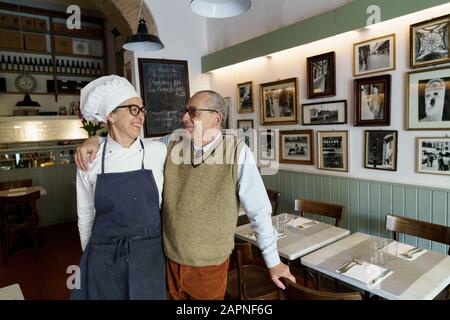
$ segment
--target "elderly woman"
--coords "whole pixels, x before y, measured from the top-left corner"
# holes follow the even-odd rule
[[[143,141],[139,138],[145,117],[145,109],[142,105],[142,101],[131,84],[124,78],[112,75],[99,78],[91,82],[81,90],[80,109],[85,119],[107,122],[110,134],[102,143],[94,161],[87,172],[78,170],[77,175],[77,190],[78,224],[83,254],[80,262],[81,278],[81,288],[72,290],[71,299],[166,299],[165,276],[165,262],[162,248],[160,215],[161,195],[163,180],[163,168],[167,151],[164,144],[154,141]]]

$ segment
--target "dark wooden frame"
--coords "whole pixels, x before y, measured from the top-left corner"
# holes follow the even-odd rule
[[[147,105],[145,98],[145,88],[146,86],[144,80],[143,68],[145,63],[149,63],[172,64],[181,65],[185,68],[184,71],[185,88],[186,94],[186,98],[184,103],[186,104],[190,97],[189,84],[188,68],[188,64],[186,60],[172,60],[160,59],[138,58],[140,88],[142,100],[144,105],[148,112],[152,106]],[[170,132],[160,132],[152,134],[149,133],[147,128],[149,124],[147,123],[152,120],[150,118],[150,112],[147,113],[144,125],[144,133],[145,137],[150,137],[161,136],[172,133]],[[185,107],[183,106],[178,106],[178,108]],[[176,105],[172,107],[177,107]]]
[[[312,130],[290,130],[286,131],[280,131],[279,146],[279,162],[282,163],[296,164],[305,165],[314,165],[315,161],[314,137],[314,131]],[[283,156],[283,136],[290,134],[307,135],[309,136],[310,146],[310,160],[294,160],[284,159]]]
[[[245,122],[251,121],[250,122],[252,123],[252,127],[250,128],[254,129],[254,120],[252,119],[238,119],[237,122],[237,129],[240,129],[240,123]]]
[[[450,32],[450,20],[450,15],[446,15],[424,21],[410,25],[410,67],[414,69],[432,65],[442,64],[450,62],[450,50],[449,50],[447,59],[436,60],[428,62],[419,63],[415,63],[415,39],[414,35],[415,33],[415,29],[420,28],[428,24],[437,22],[440,20],[447,20],[448,27]],[[448,43],[450,43],[450,33],[448,31]]]
[[[301,107],[302,116],[301,117],[301,124],[304,126],[328,125],[345,124],[347,123],[347,100],[339,100],[335,101],[329,101],[313,103],[302,104]],[[344,114],[345,118],[343,122],[334,122],[318,124],[319,123],[305,123],[305,112],[304,114],[305,107],[313,105],[334,104],[341,104],[339,103],[344,103]]]
[[[253,113],[255,108],[254,107],[254,92],[253,81],[248,81],[246,82],[245,82],[237,84],[237,112],[240,114],[244,114]],[[251,102],[252,106],[250,110],[242,109],[241,108],[241,107],[240,87],[243,86],[247,85],[250,85],[250,90]]]
[[[259,160],[268,161],[276,161],[277,155],[276,151],[278,142],[277,135],[279,135],[278,131],[277,129],[273,129],[261,128],[258,132],[258,158]],[[272,145],[273,157],[271,158],[266,158],[262,156],[262,148],[261,137],[263,132],[268,132],[266,131],[271,131],[271,136],[273,137],[273,141],[271,142],[275,143]],[[266,137],[269,135],[263,135]]]
[[[330,96],[336,96],[336,79],[335,52],[330,52],[310,57],[307,58],[307,93],[308,99],[312,99]],[[314,93],[313,88],[313,76],[312,78],[313,70],[313,63],[321,60],[328,60],[329,64],[331,83],[331,88],[329,91],[325,91],[321,93]]]
[[[406,84],[406,111],[405,124],[406,130],[423,131],[421,130],[431,131],[436,130],[440,131],[445,130],[450,130],[450,125],[450,121],[444,121],[449,123],[448,127],[422,127],[412,126],[413,123],[410,123],[410,113],[412,109],[411,104],[410,94],[411,94],[410,90],[411,84],[411,75],[416,74],[424,73],[433,72],[444,70],[448,70],[449,76],[450,78],[450,66],[445,67],[431,68],[420,70],[412,71],[407,73]],[[414,106],[417,110],[420,106]],[[428,123],[430,122],[425,122]]]
[[[299,119],[298,100],[298,89],[297,78],[291,78],[265,83],[260,84],[260,120],[262,125],[275,125],[279,124],[284,125],[293,124],[297,124]],[[294,88],[295,96],[293,100],[293,104],[295,116],[295,119],[293,120],[271,121],[273,122],[264,121],[265,115],[264,109],[265,105],[264,97],[263,93],[265,87],[273,86],[284,83],[294,83]]]
[[[318,169],[331,171],[348,172],[349,172],[349,131],[345,130],[340,130],[342,131],[317,131],[317,142],[318,158],[317,165]],[[343,140],[345,143],[346,148],[345,149],[345,154],[344,169],[336,169],[332,168],[324,167],[322,161],[320,160],[321,158],[321,153],[323,152],[321,146],[321,135],[325,133],[332,133],[337,135],[341,135],[342,134],[345,136]]]
[[[364,156],[364,168],[378,170],[393,171],[397,171],[398,146],[398,131],[394,130],[365,130],[364,141],[365,141]],[[371,132],[375,132],[392,133],[394,137],[395,145],[394,149],[392,150],[393,152],[393,166],[392,164],[393,169],[382,168],[370,166],[368,166],[368,143],[369,133]]]
[[[387,71],[396,69],[396,37],[395,33],[367,40],[353,44],[353,75],[354,77],[365,76],[371,74],[386,72]],[[392,48],[393,46],[393,52],[389,54],[393,54],[393,66],[391,67],[386,68],[382,69],[377,69],[374,71],[370,71],[359,73],[356,72],[357,65],[356,64],[356,57],[358,57],[358,53],[356,51],[357,47],[361,46],[361,45],[370,43],[370,42],[383,39],[384,38],[392,38],[393,43]]]
[[[389,75],[384,75],[365,78],[359,78],[354,80],[354,90],[355,112],[355,119],[354,126],[390,126],[390,115],[391,93],[391,75],[387,74]],[[384,92],[384,119],[364,120],[361,119],[361,96],[360,85],[366,85],[375,84],[378,83],[383,83],[385,89]]]

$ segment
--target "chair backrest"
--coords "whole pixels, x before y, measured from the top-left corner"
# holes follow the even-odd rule
[[[285,290],[281,290],[286,300],[362,300],[361,294],[357,292],[343,293],[325,292],[307,288],[301,285],[295,283],[290,280],[285,278],[280,278],[286,288]]]
[[[37,218],[38,220],[36,202],[40,197],[40,191],[36,191],[25,195],[9,197],[4,196],[0,196],[0,212],[4,216],[5,220],[9,215],[13,215],[18,213],[30,215],[30,219],[33,225],[37,225]]]
[[[245,298],[244,294],[245,288],[243,273],[242,269],[244,265],[252,265],[254,264],[251,245],[250,243],[235,243],[235,253],[237,265],[237,272],[239,296],[240,300],[244,300]]]
[[[327,203],[299,198],[299,207],[300,215],[304,217],[304,213],[310,213],[330,217],[335,219],[335,226],[338,226],[339,224],[345,209],[345,207],[341,205]]]
[[[279,208],[280,194],[281,196],[280,192],[274,190],[268,189],[266,189],[268,197],[272,204],[272,210],[273,208],[272,215],[276,215],[280,212],[278,212]]]
[[[386,230],[393,232],[394,239],[398,241],[398,233],[403,233],[409,235],[418,237],[433,241],[439,242],[448,245],[450,245],[450,227],[431,223],[414,219],[388,214],[386,217],[386,221],[385,226]],[[450,256],[450,248],[449,246],[448,253]]]
[[[0,190],[6,190],[16,188],[27,187],[31,187],[32,185],[32,180],[30,179],[26,179],[28,180],[20,180],[14,181],[0,182]]]

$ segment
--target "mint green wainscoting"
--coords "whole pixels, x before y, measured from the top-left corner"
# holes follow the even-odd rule
[[[348,229],[353,233],[360,232],[387,237],[391,237],[390,233],[384,229],[385,214],[391,213],[416,219],[443,225],[450,225],[450,189],[442,189],[402,184],[316,174],[295,172],[280,170],[278,174],[271,176],[262,176],[266,187],[281,192],[280,212],[292,212],[294,208],[294,199],[298,197],[325,202],[341,204],[345,206],[345,213],[341,223],[342,227]],[[401,234],[400,240],[406,243],[436,251],[447,253],[447,247],[442,244]],[[333,221],[328,218],[311,215],[311,217],[329,223]]]

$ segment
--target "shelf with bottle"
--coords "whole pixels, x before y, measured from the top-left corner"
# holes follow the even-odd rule
[[[102,66],[100,62],[95,63],[91,61],[79,60],[56,58],[56,62],[55,66],[56,70],[56,76],[69,76],[84,77],[95,78],[103,75],[103,70]]]
[[[48,56],[48,58],[39,57],[31,57],[28,55],[22,55],[2,54],[0,58],[0,71],[8,73],[24,73],[22,72],[41,74],[53,74],[53,65],[51,56]]]

